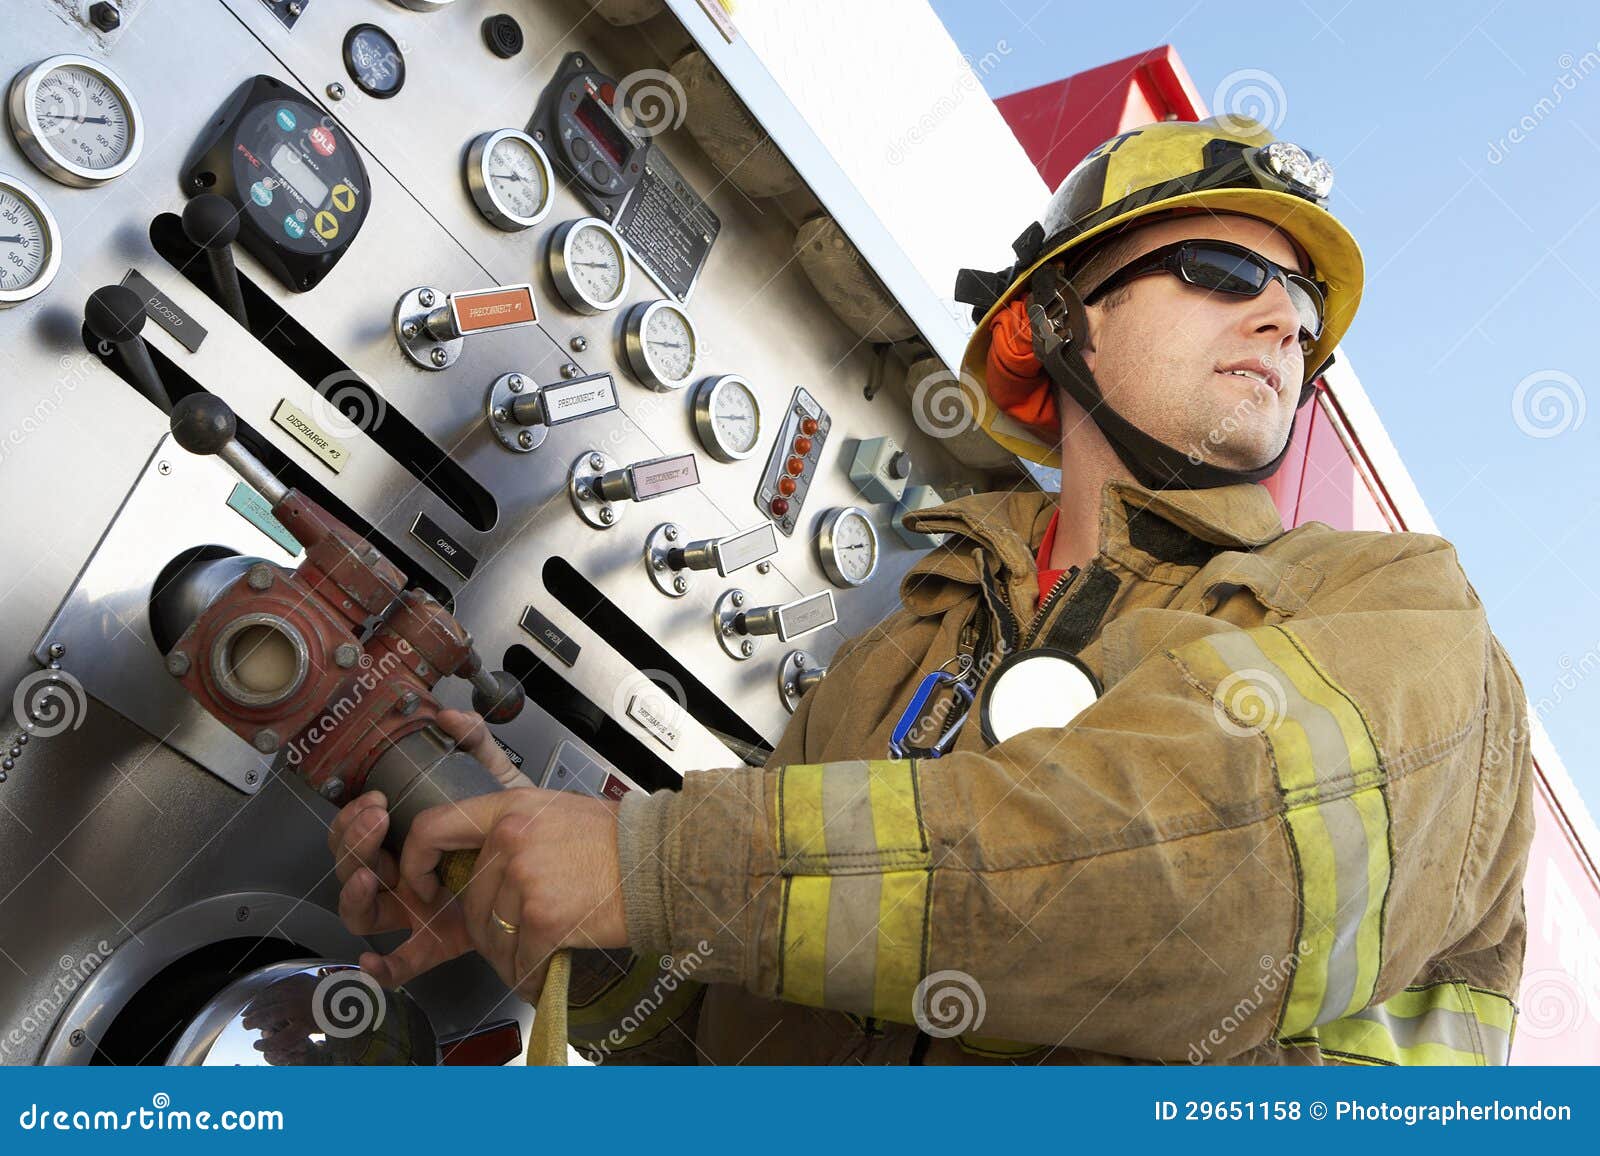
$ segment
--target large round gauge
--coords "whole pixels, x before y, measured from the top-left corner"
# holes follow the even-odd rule
[[[42,200],[28,185],[0,174],[0,308],[11,307],[35,297],[50,284],[60,267],[60,232],[54,217]]]
[[[551,274],[558,292],[570,307],[581,313],[594,314],[614,308],[626,297],[629,281],[626,251],[622,238],[608,225],[597,218],[587,217],[564,223],[552,235],[548,255]]]
[[[750,385],[738,375],[723,375],[705,380],[696,388],[693,400],[693,413],[696,430],[706,450],[719,461],[731,462],[748,458],[757,447],[761,433],[761,415],[758,401]]]
[[[10,86],[8,110],[12,133],[29,160],[50,178],[75,187],[94,187],[108,182],[131,168],[139,158],[145,133],[142,115],[130,89],[107,67],[85,56],[61,55],[47,59],[19,73]]]
[[[485,218],[502,230],[513,232],[535,225],[548,213],[553,202],[554,177],[549,161],[541,148],[530,136],[515,129],[501,129],[478,136],[469,148],[465,164],[465,177],[474,202]]]
[[[840,587],[854,587],[863,585],[872,577],[878,564],[879,546],[876,530],[867,514],[860,508],[851,506],[831,510],[824,518],[820,526],[817,543],[821,564],[831,582]]]
[[[691,320],[685,311],[671,301],[660,300],[635,306],[629,313],[625,324],[624,343],[627,360],[639,380],[650,388],[665,392],[680,389],[687,384],[693,374],[698,352],[697,338]]]

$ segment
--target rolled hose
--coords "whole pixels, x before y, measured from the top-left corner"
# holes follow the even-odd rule
[[[415,818],[431,807],[505,789],[494,774],[431,726],[403,737],[374,763],[365,787],[382,791],[389,803],[390,823],[385,845],[397,856]],[[527,1050],[527,1064],[535,1066],[564,1066],[567,1061],[567,1010],[571,954],[563,949],[553,956],[537,1002]],[[450,851],[443,855],[437,871],[443,885],[460,895],[475,874],[476,851]]]

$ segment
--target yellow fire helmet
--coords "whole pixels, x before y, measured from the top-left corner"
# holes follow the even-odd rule
[[[1012,300],[1028,299],[1036,350],[1048,375],[1081,402],[1085,390],[1096,404],[1085,406],[1123,459],[1144,484],[1200,488],[1265,477],[1276,471],[1288,449],[1258,471],[1234,471],[1190,459],[1131,426],[1104,403],[1076,348],[1084,321],[1079,293],[1055,271],[1057,259],[1075,252],[1086,253],[1095,243],[1144,219],[1185,211],[1238,213],[1264,220],[1293,238],[1310,262],[1306,274],[1322,287],[1325,300],[1322,332],[1307,350],[1300,405],[1305,403],[1356,313],[1363,286],[1363,261],[1357,242],[1325,206],[1333,181],[1331,164],[1294,144],[1277,140],[1259,121],[1225,114],[1197,122],[1160,122],[1127,132],[1098,145],[1061,181],[1042,214],[1013,244],[1018,261],[995,274],[963,269],[957,280],[955,298],[972,305],[977,326],[963,355],[962,377],[982,387],[982,428],[1007,450],[1043,465],[1059,466],[1059,448],[1002,410],[989,393],[987,366],[993,320]],[[1058,338],[1041,337],[1039,322],[1049,317]]]

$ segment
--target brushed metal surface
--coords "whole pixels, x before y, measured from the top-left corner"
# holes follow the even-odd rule
[[[648,276],[632,276],[621,307],[593,315],[571,309],[552,284],[546,248],[561,224],[589,211],[558,179],[551,214],[534,227],[508,234],[482,218],[461,178],[463,154],[481,132],[524,125],[563,52],[579,48],[615,77],[666,67],[688,39],[667,18],[617,30],[573,0],[462,0],[432,13],[354,0],[315,0],[290,31],[258,0],[201,0],[141,7],[137,31],[110,48],[45,0],[8,3],[0,77],[58,52],[103,56],[141,102],[148,129],[138,164],[101,188],[71,189],[39,179],[8,134],[0,142],[0,169],[34,184],[61,224],[62,265],[48,292],[0,315],[0,527],[8,546],[0,577],[0,692],[37,673],[64,601],[74,633],[62,666],[90,691],[77,727],[29,742],[0,789],[0,1061],[39,1062],[69,1000],[60,995],[61,959],[131,943],[162,918],[231,891],[268,891],[334,911],[337,891],[324,837],[334,809],[293,781],[267,776],[250,796],[199,768],[219,761],[182,728],[199,721],[154,693],[142,711],[110,704],[151,669],[146,656],[98,645],[118,627],[81,611],[98,604],[148,638],[136,610],[137,569],[166,550],[238,541],[268,558],[276,548],[224,504],[232,476],[165,446],[166,418],[83,347],[82,306],[89,293],[136,268],[209,333],[195,353],[153,325],[144,337],[445,586],[491,667],[527,639],[517,622],[530,605],[582,647],[577,663],[553,669],[680,773],[741,764],[741,756],[684,711],[669,750],[627,708],[651,678],[545,590],[540,573],[551,558],[570,563],[770,743],[789,721],[778,678],[786,647],[769,646],[747,661],[730,658],[709,623],[730,582],[707,572],[682,598],[662,598],[651,586],[640,548],[652,525],[672,521],[692,541],[744,531],[768,447],[728,464],[700,453],[701,484],[653,499],[647,514],[602,531],[584,523],[567,497],[568,468],[582,453],[601,452],[620,465],[698,451],[690,390],[658,395],[628,374],[622,331],[630,307],[662,298]],[[372,210],[339,266],[310,294],[290,294],[242,249],[239,270],[373,389],[495,497],[497,519],[480,531],[369,436],[373,415],[352,427],[330,403],[153,250],[151,220],[184,207],[178,176],[192,141],[241,81],[262,72],[293,83],[343,124],[365,156]],[[889,435],[914,455],[917,482],[979,482],[919,429],[893,390],[865,397],[875,353],[831,314],[792,259],[795,222],[776,202],[746,200],[679,128],[656,139],[724,224],[689,306],[701,344],[695,379],[738,373],[771,414],[801,385],[828,407],[835,423],[810,489],[801,531],[738,579],[751,607],[786,604],[829,588],[812,543],[818,517],[832,507],[863,504],[847,473],[858,438]],[[390,315],[399,296],[418,284],[465,290],[531,281],[539,307],[538,325],[473,337],[445,370],[414,367],[395,342]],[[485,416],[485,391],[513,369],[537,387],[600,371],[616,374],[619,409],[551,427],[532,453],[506,453]],[[442,1035],[500,1016],[507,996],[481,961],[461,960],[418,981],[416,991]],[[817,664],[895,607],[899,579],[917,556],[885,532],[883,561],[873,582],[836,598],[838,621],[805,637]],[[364,19],[386,27],[406,52],[407,85],[382,102],[348,85],[335,102],[344,31]],[[128,496],[162,457],[195,484],[170,503],[153,541],[124,546],[130,521],[97,552]],[[496,735],[536,768],[577,738],[535,702]],[[337,476],[270,418],[283,401],[325,423],[351,450]],[[481,561],[466,581],[407,534],[422,513]],[[530,48],[509,61],[491,56],[481,41],[482,18],[506,10],[521,22]],[[453,679],[440,687],[448,705],[467,707],[470,688]],[[803,178],[821,171],[816,156],[791,158]],[[864,507],[880,530],[889,528],[890,507]]]

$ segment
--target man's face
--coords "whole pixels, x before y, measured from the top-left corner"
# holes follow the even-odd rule
[[[1304,370],[1297,313],[1284,286],[1274,281],[1256,298],[1243,298],[1189,285],[1170,273],[1137,277],[1126,285],[1126,299],[1108,309],[1103,301],[1088,308],[1091,348],[1083,354],[1109,404],[1143,431],[1178,450],[1226,468],[1251,469],[1271,461],[1282,447],[1294,419]],[[1214,239],[1240,244],[1292,271],[1304,272],[1289,237],[1265,222],[1238,214],[1199,214],[1155,222],[1128,235],[1134,246],[1118,268],[1161,246],[1185,239]],[[1239,366],[1276,380],[1276,388],[1254,377],[1226,372]]]

